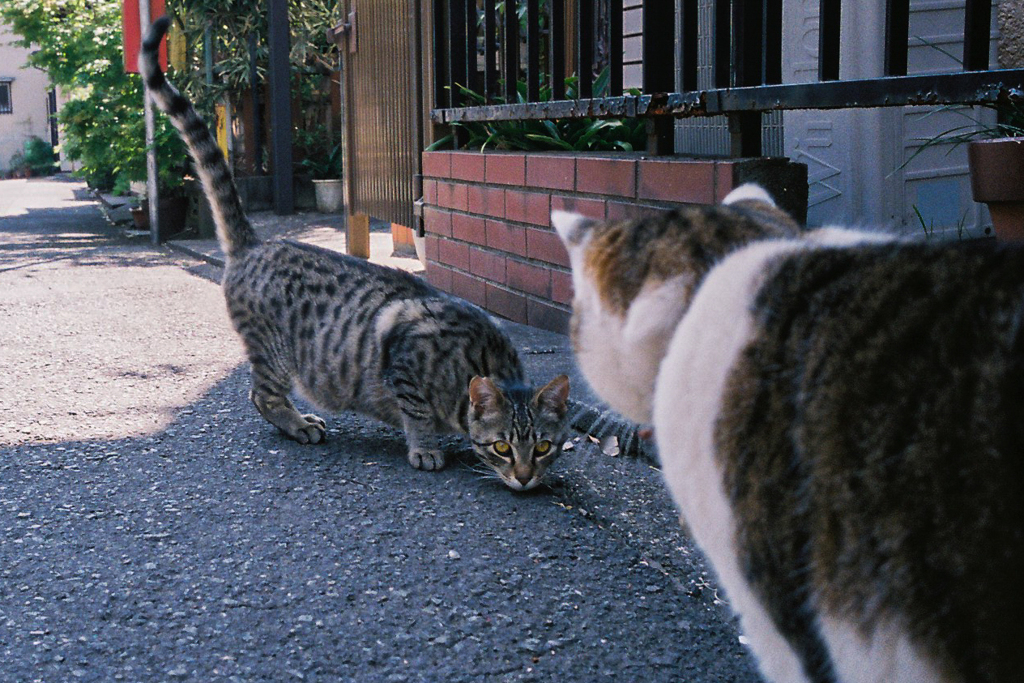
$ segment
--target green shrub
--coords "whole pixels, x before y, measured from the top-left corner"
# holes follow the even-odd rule
[[[55,170],[56,156],[52,146],[37,136],[33,136],[25,142],[24,147],[23,164],[31,170],[34,175],[47,175],[52,174]]]

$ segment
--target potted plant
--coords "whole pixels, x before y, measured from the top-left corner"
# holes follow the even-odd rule
[[[1024,240],[1024,106],[1014,101],[1005,100],[979,106],[996,111],[997,120],[994,124],[981,121],[970,114],[953,109],[967,118],[969,123],[942,132],[924,140],[922,145],[906,160],[905,166],[927,149],[937,144],[950,144],[952,149],[966,143],[973,200],[988,205],[996,238],[1002,240]]]
[[[300,163],[308,171],[313,183],[316,197],[316,206],[318,211],[324,213],[339,213],[343,207],[343,187],[341,177],[341,147],[339,143],[332,148],[309,156]]]
[[[149,230],[149,224],[148,202],[137,197],[133,196],[129,204],[129,208],[135,227],[140,230]]]
[[[315,205],[317,210],[323,213],[339,213],[343,207],[342,162],[342,151],[340,134],[326,126],[321,125],[305,129],[295,129],[294,145],[298,166],[306,177],[311,179],[315,196]]]
[[[968,145],[968,159],[971,176],[972,194],[975,201],[987,203],[997,239],[1011,241],[1024,240],[1024,136],[972,140]]]

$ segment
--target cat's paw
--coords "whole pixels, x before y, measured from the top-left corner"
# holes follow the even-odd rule
[[[295,427],[292,431],[286,432],[289,437],[302,444],[317,444],[326,441],[326,422],[317,416],[312,414],[302,415],[305,424]]]
[[[417,448],[409,451],[408,456],[408,461],[414,468],[429,471],[435,471],[444,468],[446,461],[443,451],[422,449]]]
[[[313,425],[318,425],[326,431],[326,423],[323,419],[318,416],[314,414],[304,414],[302,416],[305,421]]]

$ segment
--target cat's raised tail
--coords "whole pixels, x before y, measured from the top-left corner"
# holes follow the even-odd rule
[[[221,248],[229,258],[258,243],[259,239],[245,215],[230,171],[221,151],[202,118],[197,113],[190,102],[172,85],[166,80],[159,65],[158,52],[160,44],[170,25],[169,17],[161,17],[154,22],[143,40],[138,60],[138,65],[144,81],[155,103],[169,118],[182,137],[194,161],[196,170],[203,185],[205,195],[209,198]]]

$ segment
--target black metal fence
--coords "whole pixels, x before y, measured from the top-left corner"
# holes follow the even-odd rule
[[[992,0],[965,0],[963,71],[908,77],[910,0],[885,0],[884,76],[870,79],[839,80],[841,0],[820,0],[818,82],[782,84],[782,0],[715,0],[713,6],[712,88],[698,90],[698,0],[645,0],[642,4],[642,86],[639,93],[623,92],[623,0],[434,0],[434,123],[586,117],[647,117],[649,154],[672,153],[674,117],[728,115],[733,156],[761,156],[761,114],[773,110],[858,108],[912,105],[979,104],[1024,99],[1024,69],[989,69]],[[578,76],[577,99],[566,99],[565,73]],[[601,92],[595,92],[595,82],[601,82]],[[566,31],[567,14],[573,21]]]

